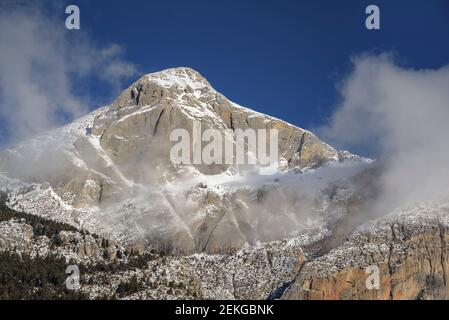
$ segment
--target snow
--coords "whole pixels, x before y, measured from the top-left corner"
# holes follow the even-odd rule
[[[88,171],[84,186],[91,188],[100,188],[90,175],[97,175],[114,184],[125,185],[124,191],[129,193],[129,201],[100,210],[93,205],[83,209],[75,208],[69,204],[74,195],[61,194],[61,190],[54,189],[48,185],[36,185],[33,192],[14,191],[12,204],[15,208],[36,214],[44,214],[69,223],[83,226],[101,234],[111,231],[114,238],[124,239],[133,232],[135,237],[145,236],[145,231],[139,223],[139,215],[161,211],[158,206],[171,208],[170,203],[165,203],[165,194],[177,198],[189,190],[194,190],[198,184],[204,183],[206,190],[222,197],[241,189],[250,190],[257,190],[267,185],[271,185],[300,192],[310,192],[312,196],[330,183],[345,179],[368,167],[370,163],[364,159],[358,160],[332,161],[320,169],[309,169],[298,175],[293,171],[280,171],[276,165],[259,168],[259,174],[248,172],[237,175],[235,168],[216,175],[203,175],[193,167],[182,168],[176,178],[158,186],[162,189],[149,195],[145,193],[149,186],[139,186],[125,176],[103,148],[101,142],[100,128],[104,125],[117,124],[152,111],[160,105],[157,101],[150,105],[142,106],[130,105],[115,109],[105,106],[61,128],[56,129],[21,144],[10,152],[15,153],[26,162],[30,161],[28,155],[32,154],[36,160],[47,147],[58,146],[76,167]],[[214,100],[216,92],[205,79],[193,70],[185,68],[176,68],[144,76],[149,80],[165,88],[176,86],[179,90],[174,90],[176,101],[170,101],[191,119],[203,119],[210,127],[225,128],[224,122],[214,110],[211,103],[201,100],[203,93],[208,92]],[[101,159],[107,169],[111,169],[119,181],[114,181],[106,175],[101,161],[101,168],[94,169],[89,167],[88,160],[84,161],[75,143],[78,139],[92,146],[95,161]],[[187,223],[172,209],[167,211],[171,222],[175,221],[179,228],[185,228],[191,234]],[[249,117],[263,117],[266,123],[276,119],[230,102],[236,108],[249,113]],[[213,214],[214,207],[210,206],[203,211],[199,210],[192,213],[192,220],[197,221],[207,214]],[[157,232],[168,232],[169,224],[156,223],[150,227]],[[307,228],[315,226],[315,220],[305,220],[303,224]],[[126,143],[126,136],[114,135],[114,138]],[[152,197],[159,191],[159,196]],[[242,201],[241,206],[247,206]]]
[[[175,183],[168,182],[164,189],[170,192],[180,192],[185,191],[200,183],[204,183],[208,188],[226,191],[241,188],[259,188],[264,185],[275,183],[287,188],[298,189],[304,186],[304,190],[313,193],[331,184],[343,179],[347,179],[362,171],[367,169],[373,165],[372,159],[363,159],[361,160],[347,160],[342,162],[334,161],[329,162],[326,166],[316,169],[307,169],[301,175],[291,170],[287,171],[278,170],[276,165],[270,167],[260,168],[260,174],[244,175],[236,174],[230,169],[222,173],[215,175],[205,175],[198,172],[191,172],[193,177],[183,182],[178,181]]]
[[[146,75],[147,79],[155,82],[159,85],[166,88],[170,88],[174,85],[184,89],[188,87],[192,88],[194,92],[197,91],[201,92],[201,89],[207,88],[211,88],[209,83],[203,78],[195,71],[189,68],[174,68]]]
[[[132,187],[134,184],[134,182],[126,178],[112,160],[103,149],[101,146],[100,140],[101,136],[89,135],[87,138],[88,140],[94,148],[98,151],[98,155],[106,162],[107,166],[113,169],[114,171],[120,178],[128,187]]]
[[[117,124],[125,121],[130,118],[138,116],[143,114],[148,113],[152,111],[159,106],[155,103],[151,104],[153,105],[144,106],[140,109],[136,111],[121,117],[117,120]]]

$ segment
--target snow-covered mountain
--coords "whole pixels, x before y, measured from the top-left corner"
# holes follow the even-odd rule
[[[143,76],[120,95],[111,105],[103,107],[68,125],[23,142],[0,153],[0,253],[13,252],[35,261],[44,256],[54,260],[61,258],[83,266],[81,293],[89,298],[162,299],[192,298],[197,299],[415,299],[448,298],[449,254],[448,199],[403,207],[391,212],[376,212],[373,208],[381,187],[382,165],[346,152],[340,152],[318,139],[314,134],[283,121],[235,104],[219,93],[197,72],[188,68],[175,68]],[[215,128],[236,144],[235,137],[226,129],[279,129],[279,161],[275,166],[254,170],[233,165],[174,165],[169,158],[171,143],[169,137],[173,129],[183,128],[192,134],[194,122],[200,122],[203,129]],[[375,267],[379,272],[379,288],[373,289],[366,285],[367,267]],[[271,174],[260,174],[264,169]]]
[[[198,72],[188,68],[175,68],[143,76],[122,93],[111,105],[100,108],[64,127],[23,142],[0,153],[0,172],[3,172],[2,188],[10,193],[9,203],[12,208],[65,222],[122,241],[138,242],[144,245],[159,246],[165,250],[184,253],[201,252],[220,252],[238,249],[245,243],[282,239],[321,226],[325,204],[311,205],[320,190],[333,181],[348,177],[370,165],[370,161],[336,150],[320,140],[312,133],[275,118],[238,105],[217,92]],[[170,136],[171,130],[183,128],[193,135],[194,121],[200,122],[203,131],[210,128],[219,130],[235,144],[235,137],[226,129],[279,129],[279,164],[270,175],[247,174],[234,165],[173,165],[169,158],[171,145]]]

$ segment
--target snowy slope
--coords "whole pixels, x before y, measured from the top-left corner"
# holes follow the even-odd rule
[[[328,213],[323,215],[323,205],[303,205],[323,197],[322,192],[329,184],[342,183],[372,165],[371,160],[359,158],[348,153],[340,153],[307,131],[280,120],[238,105],[217,92],[198,72],[188,68],[176,68],[143,76],[120,95],[111,105],[100,108],[68,125],[23,142],[0,153],[1,189],[9,193],[9,205],[16,209],[65,222],[120,241],[143,241],[148,244],[171,248],[180,253],[203,252],[215,252],[238,249],[246,243],[275,240],[302,234],[307,230],[319,228]],[[201,120],[203,127],[224,130],[228,128],[277,128],[281,130],[281,155],[287,164],[287,170],[276,167],[263,168],[268,175],[243,174],[233,167],[222,166],[206,173],[200,167],[190,166],[177,167],[160,158],[168,151],[167,135],[174,128],[191,126],[192,120]],[[263,201],[280,202],[279,207],[260,208]],[[270,224],[278,229],[274,232],[266,231]]]

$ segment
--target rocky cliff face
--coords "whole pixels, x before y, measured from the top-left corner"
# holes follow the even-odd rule
[[[449,274],[448,246],[449,234],[448,228],[449,208],[447,204],[427,204],[419,207],[402,210],[380,220],[365,224],[354,231],[349,238],[336,248],[325,255],[307,262],[298,274],[292,286],[286,292],[282,298],[289,299],[321,300],[332,299],[379,299],[383,300],[422,299],[449,299],[449,286],[447,282]],[[379,272],[378,287],[374,286],[370,277],[377,268]]]
[[[0,157],[0,167],[8,176],[34,182],[50,182],[58,194],[71,204],[81,207],[102,203],[122,197],[126,198],[133,186],[152,184],[163,182],[167,175],[177,169],[172,166],[169,155],[171,146],[170,133],[175,129],[187,129],[191,135],[194,121],[200,122],[203,131],[209,128],[220,130],[224,133],[224,129],[266,129],[275,128],[279,130],[279,154],[288,164],[290,168],[302,168],[338,159],[338,152],[309,132],[274,118],[237,105],[213,89],[211,85],[197,72],[188,68],[176,68],[144,76],[129,87],[109,106],[102,108],[64,128],[21,144],[13,149],[4,151]],[[229,166],[225,165],[207,166],[195,165],[202,173],[215,174],[224,172]],[[39,172],[26,166],[31,159],[39,169]],[[235,136],[229,137],[235,144]]]
[[[449,207],[446,203],[430,203],[399,210],[388,215],[378,212],[368,214],[367,204],[376,198],[379,169],[372,161],[338,151],[321,141],[312,133],[282,121],[235,104],[216,91],[198,72],[188,68],[177,68],[143,76],[122,93],[111,105],[99,109],[69,125],[24,142],[0,153],[0,190],[9,209],[3,208],[0,218],[0,252],[14,252],[33,260],[45,256],[74,260],[86,268],[81,291],[91,298],[158,299],[198,298],[216,299],[449,299],[448,275]],[[194,123],[201,123],[202,129],[216,128],[236,144],[235,135],[227,133],[228,129],[278,129],[280,163],[270,176],[241,171],[234,165],[174,165],[168,160],[171,147],[169,136],[173,129],[186,129],[192,136]],[[366,282],[378,271],[378,286]]]
[[[305,212],[298,203],[300,197],[292,191],[289,198],[276,187],[270,187],[274,192],[267,192],[266,181],[256,186],[244,182],[239,186],[223,186],[222,182],[243,180],[237,165],[174,165],[169,157],[171,147],[170,134],[174,129],[186,129],[192,137],[194,123],[200,123],[202,131],[211,128],[219,130],[235,144],[237,138],[227,129],[279,129],[280,171],[298,171],[350,159],[353,155],[338,152],[311,133],[288,123],[237,105],[219,93],[197,72],[188,68],[176,68],[143,76],[122,93],[111,105],[101,108],[65,127],[24,142],[12,149],[0,153],[0,169],[8,177],[4,183],[7,187],[11,182],[7,179],[16,178],[29,185],[31,192],[11,191],[11,203],[19,210],[33,210],[36,214],[50,215],[59,220],[88,228],[95,232],[112,234],[118,238],[151,243],[161,249],[180,253],[233,251],[248,242],[275,240],[297,231],[294,227],[299,224],[291,216],[291,211]],[[272,222],[281,229],[276,234],[262,231]],[[40,210],[34,205],[37,197],[43,201],[45,209]],[[270,202],[280,204],[283,208],[265,209]],[[292,220],[292,224],[284,224],[283,219]],[[261,199],[266,192],[269,196]],[[256,210],[262,211],[258,217]]]
[[[334,149],[324,143],[311,133],[282,121],[240,106],[230,101],[223,95],[215,91],[209,83],[197,72],[188,68],[178,68],[144,76],[123,92],[104,115],[95,119],[92,130],[93,134],[101,136],[100,144],[118,165],[138,157],[134,152],[141,153],[146,150],[151,150],[151,141],[163,141],[162,154],[166,155],[169,151],[165,148],[171,131],[178,128],[186,129],[193,135],[192,130],[193,120],[200,120],[203,130],[210,128],[221,130],[230,129],[270,129],[274,128],[279,130],[279,154],[293,167],[306,167],[310,165],[335,159],[339,154]],[[226,167],[218,167],[214,173],[225,171]],[[136,178],[141,176],[134,171],[130,174]],[[203,168],[209,173],[214,172],[209,168]],[[155,153],[152,149],[151,156],[152,161]],[[162,160],[168,162],[168,157]]]

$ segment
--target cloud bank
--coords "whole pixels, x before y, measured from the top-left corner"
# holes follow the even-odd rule
[[[367,147],[376,151],[377,155],[384,160],[385,170],[380,178],[382,194],[376,205],[376,211],[390,210],[396,206],[436,199],[449,194],[449,66],[433,70],[423,70],[402,68],[396,64],[392,56],[384,54],[377,56],[361,56],[353,59],[353,70],[341,85],[341,103],[331,118],[329,125],[321,129],[321,133],[330,141],[348,148]]]
[[[87,112],[92,96],[87,92],[80,92],[80,83],[88,79],[95,79],[115,90],[126,79],[136,74],[136,66],[124,59],[123,49],[115,43],[100,48],[83,30],[69,31],[65,28],[65,22],[50,15],[32,1],[27,4],[1,6],[0,15],[0,119],[2,126],[2,135],[1,144],[13,143],[62,124]]]

